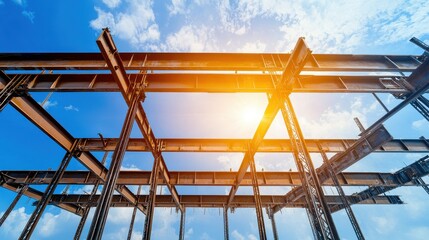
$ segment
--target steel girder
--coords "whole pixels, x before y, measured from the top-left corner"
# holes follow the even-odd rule
[[[217,171],[183,171],[179,172],[175,171],[170,171],[170,182],[172,185],[193,186],[230,186],[234,185],[237,172]],[[336,175],[341,186],[397,186],[401,185],[410,186],[420,186],[411,182],[405,184],[398,179],[394,173],[372,172],[343,172]],[[49,184],[55,171],[24,171],[14,170],[12,171],[1,171],[2,174],[11,177],[5,182],[9,184],[32,185],[42,185]],[[260,171],[256,173],[259,186],[301,186],[301,181],[298,172],[280,172]],[[97,183],[98,178],[96,174],[88,171],[66,171],[63,176],[59,181],[59,184],[88,185],[93,185]],[[120,171],[117,183],[119,185],[149,185],[151,171]],[[246,172],[239,186],[252,186],[252,181],[250,173]],[[332,179],[328,179],[321,185],[328,186],[334,186]],[[158,184],[165,185],[165,181],[162,177],[158,177]]]
[[[120,56],[126,70],[200,70],[223,71],[283,71],[290,57],[290,54],[254,53],[248,53],[244,54],[236,53],[121,53]],[[403,72],[412,71],[418,67],[421,63],[418,59],[419,56],[393,55],[360,55],[326,54],[313,54],[311,59],[306,63],[303,69],[305,71],[360,71]],[[99,53],[2,53],[0,56],[0,70],[109,70],[104,60],[103,56]]]
[[[10,100],[10,104],[24,116],[34,124],[67,151],[71,151],[71,147],[76,139],[65,129],[42,107],[31,97],[27,95],[20,96],[16,96]],[[103,182],[106,178],[107,170],[90,152],[83,152],[76,159],[80,161],[83,165],[96,174]],[[134,194],[127,188],[125,187],[121,189],[117,189],[125,198],[132,202],[136,201]],[[10,80],[7,75],[0,71],[0,86],[4,87]],[[138,208],[143,211],[142,207]]]
[[[244,152],[248,151],[248,143],[251,139],[167,139],[157,139],[162,143],[161,148],[162,152]],[[425,139],[392,139],[373,149],[376,152],[429,152],[429,141]],[[357,142],[359,139],[306,139],[305,141],[309,152],[320,152],[316,145],[317,141],[321,145],[326,152],[343,152]],[[81,146],[83,151],[113,151],[118,141],[118,138],[105,138],[102,140],[99,138],[87,138],[81,140]],[[291,152],[292,148],[289,139],[263,139],[258,148],[258,152],[270,152],[274,153]],[[144,139],[129,139],[127,151],[141,151],[145,152],[150,151]]]
[[[207,208],[211,207],[218,208],[223,208],[228,199],[228,195],[180,195],[180,201],[185,208],[192,207],[202,207]],[[94,196],[90,201],[89,195],[70,195],[54,195],[52,199],[52,204],[67,203],[79,204],[84,207],[88,206],[92,207],[96,206],[99,195]],[[261,202],[263,207],[274,206],[280,205],[284,207],[297,207],[301,208],[305,207],[305,202],[300,200],[295,202],[286,202],[284,196],[278,195],[261,195]],[[229,207],[236,208],[254,208],[255,204],[253,195],[237,195],[231,203]],[[392,195],[390,196],[377,196],[373,199],[369,199],[364,201],[360,201],[359,204],[400,204],[404,203],[400,200],[399,196]],[[155,203],[156,207],[176,207],[171,195],[157,195]],[[114,195],[111,207],[135,207],[119,195]],[[334,205],[342,203],[339,196],[334,195],[330,196],[326,196],[329,205]],[[138,195],[139,202],[147,204],[148,195]],[[346,196],[349,201],[354,203],[359,201],[353,196]]]
[[[240,93],[262,93],[274,91],[274,88],[271,74],[251,74],[247,73],[239,74],[232,73],[230,74],[222,73],[216,74],[190,73],[160,73],[150,74],[146,74],[147,86],[145,92],[194,92],[227,93],[235,92]],[[325,76],[309,75],[301,75],[297,77],[292,87],[292,92],[314,93],[312,92],[331,93],[339,92],[350,93],[385,93],[406,94],[410,91],[397,83],[408,78],[389,75],[371,76],[373,75],[351,76],[343,74],[340,75]],[[26,91],[35,92],[119,92],[120,89],[110,74],[86,74],[73,72],[68,74],[10,74],[11,78],[19,77],[27,79]],[[139,74],[127,74],[128,78],[135,79]]]

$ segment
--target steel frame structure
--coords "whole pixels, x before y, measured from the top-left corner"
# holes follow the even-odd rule
[[[87,238],[101,239],[109,209],[113,207],[134,207],[128,238],[130,240],[137,209],[146,215],[142,238],[150,240],[154,207],[175,207],[181,214],[179,239],[184,239],[186,207],[214,207],[223,209],[225,239],[229,239],[228,210],[244,207],[256,208],[260,239],[267,239],[262,211],[265,207],[273,228],[274,239],[278,239],[274,215],[284,207],[306,208],[315,239],[340,239],[330,212],[345,208],[359,240],[365,238],[349,205],[354,204],[403,204],[399,196],[378,195],[394,188],[404,186],[420,186],[429,189],[421,177],[429,174],[427,157],[395,173],[343,172],[345,169],[373,152],[429,152],[429,141],[425,139],[393,139],[382,123],[410,103],[427,119],[428,101],[423,95],[429,88],[429,62],[426,51],[422,56],[312,54],[301,37],[291,54],[173,53],[119,53],[109,32],[106,28],[97,40],[101,53],[14,53],[0,54],[0,110],[10,104],[61,146],[66,153],[58,171],[40,171],[0,170],[0,182],[2,187],[19,193],[0,220],[0,227],[23,194],[38,201],[36,209],[19,239],[29,239],[46,205],[52,204],[82,217],[74,238],[79,239],[91,206],[97,209]],[[268,93],[269,101],[263,117],[252,139],[156,139],[142,104],[147,92]],[[366,129],[360,126],[362,133],[358,139],[304,139],[289,96],[292,92],[315,93],[372,93],[388,113]],[[119,138],[75,138],[30,96],[30,92],[120,92],[129,107]],[[245,154],[238,172],[168,171],[162,152],[240,152]],[[293,154],[298,172],[268,172],[255,169],[254,155],[258,152],[289,152]],[[151,152],[154,160],[152,171],[119,171],[125,151]],[[175,188],[180,185],[195,186],[232,186],[229,195],[181,195]],[[265,134],[279,111],[281,111],[290,139],[265,139]],[[54,194],[57,184],[80,185],[94,185],[93,193],[84,195]],[[294,186],[292,190],[283,196],[269,196],[259,194],[259,186]],[[389,111],[374,93],[389,93],[404,101]],[[340,186],[372,186],[360,194],[349,196],[345,195]],[[73,157],[82,163],[89,171],[66,171],[67,164]],[[311,161],[310,152],[321,153],[324,162],[317,170]],[[140,129],[144,139],[133,139],[129,137],[134,121]],[[239,186],[253,186],[254,195],[235,195]],[[321,186],[336,186],[340,195],[325,196]],[[171,195],[156,195],[157,185],[167,186]],[[109,170],[103,165],[109,152],[114,152]],[[101,162],[91,154],[95,151],[106,152]],[[140,191],[142,185],[149,185],[149,195],[141,195]],[[48,185],[44,193],[34,189],[33,185]],[[128,189],[132,185],[139,185],[139,191],[135,194]],[[413,38],[415,43],[427,51],[427,46]],[[324,152],[336,153],[330,160]],[[103,187],[102,194],[96,194],[99,185]],[[78,70],[90,70],[97,73],[82,73]],[[121,195],[114,195],[115,190]]]

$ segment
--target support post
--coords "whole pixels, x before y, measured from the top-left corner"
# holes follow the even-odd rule
[[[118,145],[117,145],[112,158],[111,165],[106,178],[101,195],[101,197],[98,203],[87,238],[93,240],[100,240],[102,236],[104,228],[106,222],[117,180],[122,162],[128,143],[135,117],[138,105],[140,104],[141,98],[140,83],[135,83],[133,87],[130,89],[131,99],[130,105],[128,110],[126,116],[120,136]]]
[[[90,208],[88,205],[84,210],[80,221],[75,233],[74,240],[79,240],[83,229],[86,222],[87,218],[89,214]],[[97,180],[97,181],[94,185],[93,189],[90,196],[91,196],[90,201],[94,195],[96,195],[98,188],[100,184],[100,180]],[[102,161],[101,163],[104,165],[106,161],[107,157],[109,153],[107,150],[103,156]]]
[[[323,160],[327,167],[328,174],[331,178],[345,208],[347,214],[354,230],[358,240],[365,240],[365,238],[361,230],[357,220],[355,216],[349,203],[336,175],[328,158],[325,152],[319,142],[316,142]]]
[[[252,184],[254,196],[256,213],[257,220],[258,224],[259,236],[261,240],[265,240],[267,239],[265,225],[263,215],[261,199],[260,195],[258,182],[256,174],[256,169],[253,154],[249,154],[250,159],[249,164],[250,162],[250,167],[252,179]],[[249,148],[250,150],[250,146],[249,144]]]
[[[33,232],[36,226],[42,215],[44,210],[50,201],[59,181],[62,177],[72,157],[78,155],[77,151],[78,141],[74,141],[71,151],[67,152],[62,160],[60,165],[58,169],[55,173],[51,181],[47,187],[42,197],[38,202],[36,208],[30,217],[19,238],[21,240],[30,239]]]
[[[287,93],[283,93],[279,93],[280,100],[284,101],[280,108],[283,116],[288,133],[290,139],[293,147],[293,151],[294,159],[299,171],[306,201],[310,223],[314,234],[317,239],[339,239],[339,237],[327,203],[320,183],[309,153],[300,127],[291,102]]]
[[[150,178],[150,187],[149,194],[147,202],[147,212],[144,225],[143,240],[149,240],[151,235],[152,226],[154,210],[155,206],[156,196],[157,184],[158,174],[160,170],[160,156],[159,156],[154,159],[154,163]]]
[[[267,207],[267,215],[268,215],[270,220],[271,220],[272,229],[273,233],[273,236],[274,240],[278,240],[279,238],[278,239],[278,234],[276,225],[274,213],[271,208],[272,207]]]
[[[229,240],[229,232],[228,215],[228,208],[229,207],[225,206],[223,208],[223,212],[224,228],[224,240]]]
[[[185,219],[186,213],[186,209],[185,207],[183,211],[181,211],[180,227],[179,234],[179,240],[184,240],[185,234]]]
[[[0,228],[5,221],[16,205],[17,203],[20,199],[24,193],[28,188],[28,185],[23,185],[16,196],[3,215],[0,220]]]
[[[129,229],[128,233],[127,240],[130,240],[132,236],[133,228],[134,224],[137,211],[138,207],[136,206],[138,206],[138,202],[137,201],[135,208],[134,206],[132,215]],[[139,185],[137,192],[137,199],[140,194],[141,192],[141,185]]]

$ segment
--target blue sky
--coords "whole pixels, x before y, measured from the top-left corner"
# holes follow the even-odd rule
[[[99,52],[95,41],[104,26],[110,28],[120,52],[135,51],[191,52],[290,52],[299,36],[304,36],[310,48],[316,53],[379,54],[421,54],[422,50],[407,41],[414,36],[429,43],[429,5],[424,1],[259,1],[245,0],[237,1],[177,1],[110,0],[96,1],[0,0],[0,52]],[[149,120],[157,137],[184,138],[251,138],[267,102],[265,94],[161,94],[151,93],[143,104],[148,114]],[[383,115],[383,109],[370,94],[293,94],[292,99],[306,138],[357,138],[358,132],[352,117],[358,117],[366,127]],[[108,137],[118,137],[126,110],[125,104],[119,93],[54,93],[44,107],[75,137],[96,137],[99,132]],[[429,196],[420,188],[409,187],[395,190],[390,193],[400,195],[407,204],[400,206],[352,206],[367,239],[426,239],[429,234]],[[56,169],[64,154],[63,150],[9,105],[1,112],[0,169]],[[164,154],[169,170],[237,170],[243,154],[200,154],[171,153]],[[222,216],[218,209],[187,209],[186,239],[221,239],[223,235]],[[49,206],[33,236],[34,239],[46,239],[71,238],[79,221],[78,217]],[[394,138],[429,138],[429,124],[412,107],[407,107],[385,124]],[[311,232],[304,209],[284,209],[276,218],[280,239],[311,239]],[[417,160],[422,154],[373,154],[351,167],[346,171],[395,171]],[[258,238],[256,217],[253,209],[239,209],[230,216],[230,237],[235,240]],[[0,239],[16,239],[34,208],[31,199],[23,197],[0,230]],[[180,217],[173,209],[156,208],[153,239],[173,239],[177,237]],[[103,239],[125,239],[132,209],[115,208],[110,211]],[[257,168],[269,171],[295,169],[291,154],[256,154]],[[151,169],[153,159],[146,153],[126,153],[123,165],[124,169]],[[341,237],[345,239],[356,239],[344,210],[333,215]],[[230,188],[177,187],[179,193],[216,194],[227,194]],[[267,138],[287,138],[284,125],[278,117],[267,134]],[[15,194],[0,188],[0,214],[5,210]],[[134,231],[135,240],[141,237],[144,216],[139,212]],[[261,194],[284,194],[289,188],[262,187]],[[399,102],[387,94],[379,94],[383,101],[391,109]],[[70,187],[69,193],[83,193],[92,190],[88,187]],[[47,93],[31,93],[41,103]],[[84,169],[76,160],[67,169]],[[270,222],[265,214],[268,237],[272,238]],[[239,194],[251,194],[251,188],[239,188]],[[138,128],[133,128],[132,137],[141,137]],[[349,194],[365,188],[345,188]],[[321,160],[317,155],[312,155],[317,166]],[[333,194],[334,189],[324,188],[327,194]],[[90,219],[82,235],[86,236]],[[100,159],[102,153],[94,153]]]

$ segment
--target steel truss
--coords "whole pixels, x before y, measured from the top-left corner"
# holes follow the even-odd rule
[[[379,195],[399,186],[421,186],[429,193],[429,188],[421,177],[429,175],[426,157],[395,173],[353,173],[342,171],[373,152],[429,152],[429,142],[425,139],[394,139],[381,124],[409,104],[429,120],[428,101],[423,95],[429,88],[429,62],[427,52],[421,56],[311,54],[303,39],[299,40],[292,54],[164,53],[119,53],[108,30],[104,30],[97,41],[101,53],[38,53],[0,54],[0,111],[9,104],[16,109],[67,151],[58,171],[0,171],[0,183],[3,188],[19,192],[0,220],[1,225],[23,195],[37,200],[36,209],[22,232],[20,239],[29,239],[48,203],[82,216],[74,238],[78,240],[91,207],[97,208],[88,236],[91,239],[101,239],[108,212],[111,207],[133,207],[133,220],[138,209],[146,214],[142,238],[150,240],[154,207],[175,207],[181,214],[179,238],[183,240],[185,229],[185,208],[190,207],[214,207],[223,209],[225,239],[229,239],[228,210],[244,207],[256,208],[260,239],[267,239],[262,208],[266,208],[273,227],[274,239],[279,239],[274,214],[284,207],[302,207],[307,209],[314,237],[318,239],[340,239],[330,213],[345,208],[359,240],[365,238],[351,209],[350,204],[403,204],[398,196]],[[245,92],[268,93],[269,101],[263,117],[252,139],[158,139],[153,132],[141,103],[145,98],[146,92]],[[304,139],[289,96],[292,92],[351,93],[372,93],[382,103],[375,93],[391,93],[404,101],[390,111],[383,105],[387,113],[362,133],[358,139]],[[120,92],[128,106],[128,112],[119,138],[75,138],[31,97],[30,92]],[[163,157],[162,152],[243,152],[244,156],[238,172],[179,172],[169,171]],[[289,152],[293,154],[298,172],[273,172],[257,171],[254,161],[255,152]],[[152,153],[154,160],[153,171],[119,171],[125,151],[146,151]],[[232,186],[229,195],[179,195],[175,185]],[[282,114],[290,139],[265,139],[265,135],[279,110]],[[54,194],[57,184],[75,185],[80,184],[95,185],[90,195]],[[285,196],[268,196],[259,194],[259,186],[295,186]],[[104,167],[105,156],[101,162],[92,155],[92,151],[114,152],[110,170]],[[363,192],[350,196],[345,195],[340,186],[372,186]],[[81,162],[90,171],[64,171],[72,157]],[[149,195],[134,194],[127,188],[132,185],[149,185]],[[315,170],[309,152],[320,152],[324,159],[323,165]],[[254,196],[235,195],[239,186],[253,186]],[[134,120],[143,135],[143,139],[130,139],[129,136]],[[321,186],[336,186],[340,195],[325,196]],[[158,185],[166,186],[171,195],[156,195]],[[35,190],[32,185],[48,185],[44,193]],[[427,51],[429,46],[416,39],[412,41]],[[329,160],[324,152],[337,153]],[[130,239],[134,225],[132,219],[128,236]],[[102,194],[95,194],[99,186],[103,187]],[[60,74],[44,70],[62,70]],[[90,70],[95,73],[83,73],[78,70]],[[319,72],[331,72],[322,76]],[[35,75],[34,70],[43,70]],[[115,189],[120,195],[114,194]]]

